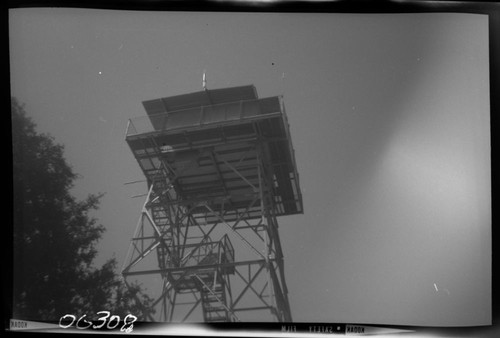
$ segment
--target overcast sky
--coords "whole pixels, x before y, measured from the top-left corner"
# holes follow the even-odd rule
[[[488,58],[488,18],[480,14],[292,14],[131,12],[76,9],[12,9],[10,13],[11,94],[23,102],[41,132],[48,132],[65,146],[65,157],[81,177],[73,193],[81,199],[90,193],[106,192],[96,216],[107,230],[99,245],[99,264],[115,255],[121,266],[138,220],[143,199],[130,197],[146,191],[145,185],[123,185],[127,182],[144,178],[124,139],[128,118],[145,115],[141,101],[201,90],[202,73],[206,70],[209,89],[254,84],[260,97],[284,95],[304,201],[304,214],[279,218],[292,314],[295,321],[380,323],[406,325],[489,325],[491,316],[491,226]]]

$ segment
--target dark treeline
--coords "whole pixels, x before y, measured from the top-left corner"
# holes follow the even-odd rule
[[[100,267],[94,267],[93,262],[97,254],[95,246],[106,229],[96,219],[90,216],[90,212],[98,209],[102,194],[91,194],[84,200],[78,201],[69,193],[78,177],[64,157],[64,146],[56,143],[50,135],[38,133],[34,122],[27,114],[23,106],[14,97],[11,103],[13,159],[13,241],[14,257],[13,280],[13,315],[14,319],[57,321],[65,314],[80,316],[86,314],[88,319],[97,318],[98,311],[108,311],[123,318],[130,313],[141,319],[144,317],[151,299],[141,294],[138,285],[128,289],[116,272],[116,259],[110,259]]]

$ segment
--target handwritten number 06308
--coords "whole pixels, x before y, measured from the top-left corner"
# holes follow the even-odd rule
[[[97,319],[97,322],[102,322],[98,324],[95,324],[85,319],[86,315],[81,316],[77,321],[76,316],[69,314],[64,315],[60,318],[59,325],[62,328],[67,328],[71,326],[76,322],[76,329],[87,329],[91,327],[94,329],[102,329],[106,324],[106,328],[111,330],[116,328],[120,323],[120,316],[116,315],[109,316],[112,314],[108,311],[100,311],[96,313],[99,315],[103,314],[103,316]],[[133,323],[138,319],[134,315],[128,314],[124,319],[124,323],[120,330],[128,333],[133,330]],[[68,317],[72,318],[70,324],[65,325],[61,324],[64,319],[68,319]]]

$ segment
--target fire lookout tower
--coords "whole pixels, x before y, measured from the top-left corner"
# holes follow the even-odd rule
[[[230,88],[207,90],[142,102],[148,115],[129,120],[126,135],[126,140],[147,180],[148,192],[125,262],[122,274],[127,285],[140,280],[152,294],[151,312],[146,320],[157,321],[197,321],[214,322],[237,321],[292,321],[284,270],[283,256],[278,230],[277,217],[302,213],[303,207],[293,148],[282,97],[258,98],[255,87],[251,85]]]

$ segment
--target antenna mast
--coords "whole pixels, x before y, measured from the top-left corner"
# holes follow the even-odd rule
[[[206,83],[207,85],[206,78],[206,73],[204,69],[203,73],[202,82],[202,86],[205,91],[207,90]]]

